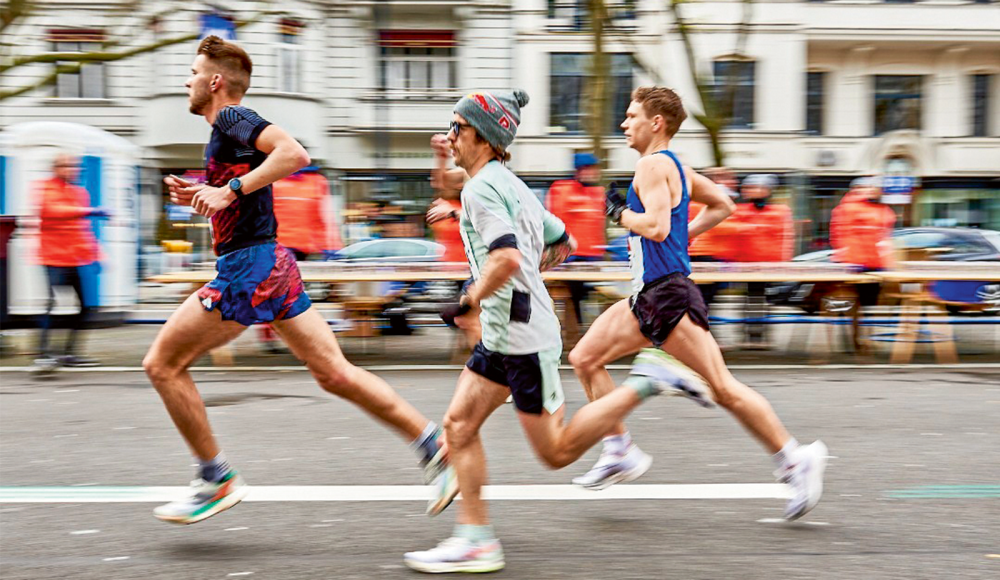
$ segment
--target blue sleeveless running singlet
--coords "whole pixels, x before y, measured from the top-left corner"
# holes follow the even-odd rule
[[[638,294],[646,285],[674,273],[682,273],[685,277],[691,273],[688,251],[688,218],[690,198],[683,165],[669,149],[657,152],[666,155],[674,161],[680,172],[682,188],[682,197],[680,203],[671,210],[671,228],[668,237],[662,242],[656,242],[630,232],[628,242],[633,294]],[[645,213],[644,207],[635,191],[634,182],[630,186],[626,199],[628,208],[637,213]]]

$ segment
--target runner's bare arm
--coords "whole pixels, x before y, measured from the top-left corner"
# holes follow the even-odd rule
[[[690,195],[692,200],[706,205],[705,209],[695,218],[691,221],[688,227],[689,240],[716,226],[732,214],[735,209],[735,205],[726,193],[708,178],[686,167],[686,172],[691,188]]]
[[[656,242],[663,242],[670,234],[672,201],[671,191],[668,185],[668,164],[663,162],[654,154],[641,159],[637,164],[633,184],[645,209],[645,213],[637,213],[627,209],[622,213],[620,224],[636,234]]]
[[[306,166],[311,162],[309,155],[299,142],[281,128],[273,124],[267,126],[258,136],[254,145],[258,150],[266,154],[267,158],[260,166],[241,177],[243,192],[250,193],[291,175]]]
[[[463,296],[463,300],[467,299],[472,306],[478,306],[482,300],[497,292],[520,268],[521,254],[517,248],[501,247],[489,252],[487,261],[480,277],[475,283],[468,288],[467,293]]]
[[[437,134],[431,137],[431,145],[435,155],[435,166],[431,172],[431,186],[442,199],[459,199],[462,187],[468,178],[467,172],[460,168],[448,168],[451,152],[450,144],[445,134]]]

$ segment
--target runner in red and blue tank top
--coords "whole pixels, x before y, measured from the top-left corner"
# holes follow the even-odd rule
[[[707,178],[682,165],[668,147],[686,116],[679,96],[669,88],[641,87],[634,92],[622,126],[629,146],[642,154],[626,199],[610,192],[606,210],[611,219],[628,229],[633,295],[605,311],[571,352],[570,360],[591,401],[614,391],[615,385],[605,367],[608,363],[639,351],[626,384],[633,386],[648,384],[651,390],[665,383],[690,385],[692,391],[706,383],[716,402],[734,415],[775,457],[778,479],[792,486],[792,495],[785,509],[785,518],[797,519],[813,508],[820,499],[827,451],[822,441],[800,447],[783,426],[770,405],[761,395],[735,379],[726,366],[719,348],[709,330],[707,307],[697,287],[689,278],[688,240],[723,221],[735,209],[728,196]],[[621,422],[605,438],[604,452],[593,469],[573,482],[589,489],[602,489],[617,482],[635,480],[649,468],[652,459],[636,447]],[[689,225],[687,219],[688,204],[692,199],[707,206]]]

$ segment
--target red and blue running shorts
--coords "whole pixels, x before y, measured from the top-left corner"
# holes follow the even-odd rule
[[[310,308],[311,302],[306,293],[294,255],[287,248],[272,242],[252,246],[234,251],[219,257],[216,264],[217,277],[199,290],[197,295],[206,311],[219,310],[223,320],[232,320],[246,326],[293,318]]]

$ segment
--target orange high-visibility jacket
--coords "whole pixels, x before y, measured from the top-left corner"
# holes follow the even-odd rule
[[[769,202],[760,210],[752,203],[739,203],[733,215],[729,218],[738,228],[732,261],[745,262],[774,262],[791,260],[793,254],[794,236],[792,212],[788,206]]]
[[[564,222],[569,234],[575,238],[578,246],[573,255],[587,257],[599,257],[604,255],[606,242],[605,195],[603,186],[585,186],[577,180],[558,180],[551,185],[546,200],[546,206],[549,211]]]
[[[859,195],[848,193],[831,213],[830,232],[830,242],[835,251],[834,258],[837,262],[861,265],[867,269],[884,269],[890,267],[892,262],[892,253],[891,234],[896,221],[896,214],[889,206],[879,203],[871,203]]]
[[[66,182],[59,178],[54,177],[34,183],[40,223],[38,262],[42,265],[65,267],[81,266],[93,263],[99,259],[99,249],[90,220],[86,218],[91,212],[89,193],[83,188]]]
[[[320,173],[302,172],[283,179],[273,184],[274,211],[278,223],[277,240],[283,246],[309,254],[341,249],[343,245],[336,222],[329,206],[329,186],[325,177]]]
[[[721,260],[729,261],[733,260],[738,230],[738,225],[734,222],[727,218],[709,230],[694,238],[689,238],[689,256],[709,256]],[[706,205],[696,202],[691,202],[689,206],[689,223],[703,211]]]
[[[466,262],[467,260],[465,252],[458,219],[446,218],[430,225],[436,241],[445,247],[445,252],[440,261],[449,262]],[[461,215],[462,207],[460,200],[447,200],[447,202],[452,209]]]

